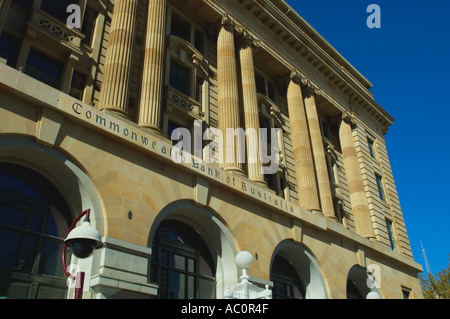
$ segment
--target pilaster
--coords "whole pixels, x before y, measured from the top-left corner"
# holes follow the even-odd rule
[[[370,214],[359,163],[354,143],[352,131],[352,126],[354,122],[350,114],[344,112],[339,130],[339,136],[341,144],[344,165],[347,181],[353,215],[355,224],[356,232],[362,236],[368,238],[374,238],[374,233],[371,221]]]

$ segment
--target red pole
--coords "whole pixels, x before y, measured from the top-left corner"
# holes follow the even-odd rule
[[[85,273],[83,272],[78,272],[76,276],[76,281],[75,290],[74,299],[82,299],[83,289]]]

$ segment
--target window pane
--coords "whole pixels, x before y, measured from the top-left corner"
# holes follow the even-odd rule
[[[204,48],[203,33],[200,31],[196,29],[195,31],[194,38],[194,45],[197,50],[201,53],[204,54]]]
[[[92,9],[88,7],[86,7],[82,25],[81,31],[85,36],[83,40],[83,44],[85,44],[89,46],[91,46],[94,33],[95,29],[95,24],[97,17],[97,12]]]
[[[211,299],[213,296],[214,281],[210,279],[202,278],[200,278],[199,281],[199,285],[197,294],[197,298],[200,299]]]
[[[19,40],[15,38],[4,33],[0,36],[0,57],[1,57],[7,60],[7,65],[14,67],[16,63],[18,55],[19,49]]]
[[[73,73],[70,90],[69,94],[75,98],[82,100],[84,88],[85,88],[85,76],[75,71]]]
[[[17,227],[23,227],[25,223],[26,214],[23,211],[5,206],[0,206],[0,225],[7,225]]]
[[[41,252],[40,261],[39,274],[45,274],[55,276],[63,277],[64,275],[62,268],[61,260],[62,244],[55,241],[49,240],[44,240],[43,247]]]
[[[70,14],[66,12],[68,6],[75,2],[72,0],[42,0],[41,9],[42,10],[64,23],[66,23],[68,18]]]
[[[186,261],[185,257],[177,254],[171,254],[170,267],[176,268],[181,270],[185,270],[186,268]]]
[[[21,238],[20,234],[15,232],[0,229],[0,268],[4,268],[11,269],[18,268],[20,238]]]
[[[19,264],[20,270],[25,272],[30,273],[32,272],[35,261],[37,255],[38,239],[36,236],[30,236],[30,235],[24,237],[22,247],[23,251],[21,255],[20,256]]]
[[[171,20],[171,34],[179,37],[185,40],[190,42],[190,24],[186,22],[180,18],[175,15],[172,15]]]
[[[172,60],[171,63],[170,68],[170,72],[169,85],[186,95],[189,95],[189,82],[190,70],[187,68],[183,66]]]
[[[168,298],[171,299],[184,299],[185,297],[185,275],[177,272],[170,271],[170,279],[169,293]]]

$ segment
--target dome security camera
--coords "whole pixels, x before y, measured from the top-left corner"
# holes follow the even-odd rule
[[[92,254],[94,250],[102,247],[103,245],[100,234],[95,228],[90,225],[89,221],[84,221],[82,225],[72,230],[68,235],[64,242],[67,246],[71,247],[73,253],[76,257],[81,258],[87,258]]]

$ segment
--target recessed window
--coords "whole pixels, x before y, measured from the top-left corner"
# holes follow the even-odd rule
[[[88,46],[91,46],[95,29],[95,24],[97,17],[97,12],[94,10],[88,7],[86,7],[83,20],[81,31],[85,36],[82,43]]]
[[[152,247],[152,254],[151,281],[158,283],[159,287],[158,292],[160,298],[169,299],[209,299],[214,297],[215,273],[215,267],[209,251],[205,243],[196,231],[185,224],[174,220],[166,220],[161,223],[157,230]]]
[[[394,235],[393,222],[387,219],[386,220],[386,224],[389,240],[391,248],[394,252],[396,249],[396,247]]]
[[[63,64],[57,61],[34,49],[30,49],[25,70],[25,73],[40,81],[49,85],[55,88],[59,88],[62,71],[63,68]]]
[[[20,40],[8,34],[4,33],[2,33],[0,37],[0,57],[1,57],[7,60],[7,65],[14,67],[17,61],[20,45]]]
[[[67,21],[68,16],[69,18],[70,13],[67,12],[67,8],[69,5],[74,3],[74,1],[72,0],[42,0],[41,6],[40,9],[45,12],[51,15],[65,24]]]
[[[376,177],[376,181],[379,195],[380,199],[385,200],[385,194],[384,190],[382,177],[380,175],[376,174],[375,177]]]
[[[367,140],[368,144],[369,152],[371,156],[371,157],[376,158],[376,155],[374,145],[374,140],[373,140],[369,138]]]
[[[85,76],[76,71],[73,72],[73,73],[70,90],[69,94],[73,97],[78,98],[76,99],[82,100],[85,86],[86,78]]]
[[[169,85],[184,94],[188,96],[190,95],[190,69],[180,64],[174,60],[170,60],[170,70]]]
[[[171,34],[179,37],[189,42],[190,42],[191,38],[190,39],[191,29],[190,24],[174,14],[172,14],[171,19],[171,28],[170,32]]]
[[[204,40],[204,35],[202,31],[192,26],[191,24],[175,14],[172,14],[171,19],[170,34],[181,38],[193,44],[196,49],[201,53],[204,54],[205,45]]]

